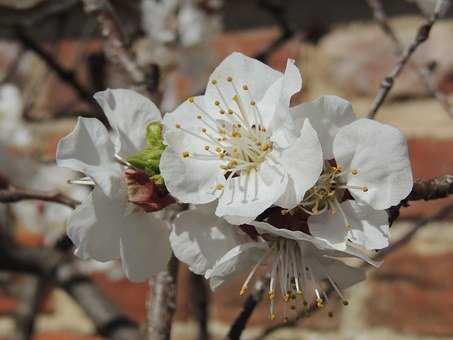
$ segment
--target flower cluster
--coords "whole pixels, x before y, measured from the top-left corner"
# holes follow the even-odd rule
[[[302,89],[302,76],[290,59],[283,74],[256,60],[233,52],[212,73],[204,95],[190,98],[161,120],[159,111],[149,100],[133,92],[124,90],[109,90],[95,95],[114,130],[111,134],[95,119],[80,118],[75,130],[60,142],[57,158],[59,164],[84,173],[88,176],[76,182],[94,186],[91,197],[74,212],[69,224],[69,234],[77,247],[76,254],[101,260],[121,258],[126,274],[134,280],[146,279],[163,267],[171,248],[176,257],[187,264],[192,272],[208,278],[213,289],[236,274],[248,271],[240,293],[245,293],[260,267],[267,267],[271,320],[277,316],[277,299],[281,299],[285,318],[289,309],[307,308],[310,303],[322,308],[327,301],[326,284],[347,304],[342,290],[364,279],[365,269],[352,266],[348,258],[359,259],[375,266],[380,265],[368,257],[368,251],[381,249],[389,245],[389,224],[386,210],[409,195],[413,182],[405,138],[396,128],[374,121],[355,117],[350,102],[335,96],[324,96],[314,101],[291,107],[291,97]],[[190,204],[190,209],[182,212],[173,220],[165,220],[156,212],[175,202]]]

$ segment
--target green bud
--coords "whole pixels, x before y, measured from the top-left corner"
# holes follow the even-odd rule
[[[159,122],[152,122],[147,126],[146,131],[147,146],[141,151],[136,154],[129,156],[127,160],[131,165],[148,173],[152,177],[156,176],[160,176],[159,164],[161,155],[165,148],[165,146],[162,141],[162,124]],[[156,177],[156,180],[163,181],[161,177]]]
[[[162,142],[162,130],[163,126],[161,122],[152,122],[147,126],[146,131],[146,136],[148,144],[148,146],[163,148],[164,146]]]

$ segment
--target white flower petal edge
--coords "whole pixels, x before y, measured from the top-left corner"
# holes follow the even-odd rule
[[[189,269],[197,274],[203,274],[209,269],[213,267],[217,259],[221,257],[231,249],[245,241],[245,237],[241,237],[232,226],[222,219],[214,215],[215,205],[209,204],[199,206],[193,210],[184,211],[177,216],[173,223],[173,227],[170,236],[170,242],[175,255],[180,260],[185,263],[189,264]]]
[[[117,153],[122,156],[134,154],[142,150],[146,145],[146,128],[149,123],[153,121],[161,121],[161,116],[160,111],[152,101],[136,92],[131,90],[123,89],[108,89],[101,92],[97,92],[94,96],[95,99],[102,108],[109,122],[116,134],[115,145]]]
[[[381,210],[397,204],[409,194],[413,185],[413,179],[406,141],[402,133],[396,128],[368,119],[359,119],[339,130],[333,142],[333,151],[337,164],[341,166],[345,174],[343,176],[348,186],[364,188],[368,190],[350,190],[351,195],[358,201],[366,203],[375,209]]]
[[[309,187],[315,183],[322,166],[322,156],[316,135],[308,122],[298,130],[289,113],[290,97],[302,87],[302,80],[299,72],[293,61],[289,61],[284,75],[260,62],[235,52],[222,62],[211,75],[205,95],[190,99],[164,118],[166,148],[161,160],[161,172],[170,193],[182,202],[197,204],[204,204],[219,198],[216,214],[238,224],[252,220],[267,208],[276,203],[287,189],[289,174],[291,185],[282,203],[288,206],[295,206]],[[297,148],[288,149],[292,143],[297,143]]]
[[[142,281],[164,269],[170,257],[170,247],[168,241],[169,228],[166,223],[156,218],[151,214],[146,214],[142,212],[137,212],[126,216],[123,214],[125,202],[125,198],[112,199],[108,197],[96,187],[88,198],[73,213],[68,223],[68,235],[76,246],[75,254],[83,259],[94,259],[104,262],[121,258],[124,272],[131,281]]]
[[[308,223],[310,233],[315,237],[323,240],[334,248],[340,250],[344,250],[348,247],[348,238],[354,243],[362,246],[370,250],[381,249],[389,246],[389,232],[388,215],[385,210],[375,210],[367,205],[361,204],[351,200],[341,203],[341,209],[348,218],[347,225],[342,214],[338,210],[335,214],[327,213],[319,215],[309,216]]]
[[[309,120],[306,119],[302,127],[299,138],[297,138],[291,146],[281,152],[280,160],[289,175],[289,182],[286,190],[275,204],[287,209],[291,209],[297,206],[302,200],[307,190],[311,188],[316,182],[322,170],[323,165],[321,145],[316,132],[312,127]]]
[[[351,103],[339,97],[332,95],[324,95],[313,101],[301,104],[291,108],[291,113],[297,123],[297,126],[301,127],[304,121],[308,118],[316,131],[320,140],[323,152],[324,159],[330,159],[334,158],[333,151],[333,141],[340,128],[353,122],[356,118],[353,112]]]
[[[91,177],[94,181],[104,192],[107,196],[114,195],[119,191],[122,184],[120,176],[121,172],[121,168],[119,164],[114,161],[114,146],[106,129],[99,120],[92,118],[79,118],[73,131],[58,142],[56,157],[57,165],[81,172]]]

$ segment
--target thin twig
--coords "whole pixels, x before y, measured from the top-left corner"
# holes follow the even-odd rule
[[[81,99],[91,106],[94,106],[94,102],[90,90],[86,89],[77,79],[74,72],[66,69],[56,61],[54,57],[45,50],[36,42],[22,29],[18,28],[16,31],[16,35],[26,49],[33,51],[37,55],[43,60],[50,69],[54,71],[61,80],[73,88],[79,97]]]
[[[170,340],[173,318],[176,308],[176,293],[177,273],[179,265],[179,262],[173,253],[169,261],[167,271],[159,272],[153,283],[153,290],[147,303],[148,319],[148,335],[147,339],[152,340]]]
[[[53,192],[49,192],[41,191],[26,189],[22,189],[10,186],[8,189],[0,190],[0,203],[14,203],[25,200],[38,200],[57,203],[65,205],[74,209],[80,202],[76,200],[69,197],[62,193],[57,191]]]
[[[239,340],[242,334],[245,329],[247,323],[256,307],[262,299],[268,282],[268,278],[262,280],[257,280],[255,284],[254,291],[250,294],[247,297],[243,304],[242,309],[237,317],[231,326],[225,340]]]
[[[254,58],[263,62],[267,61],[270,55],[295,35],[295,31],[288,25],[288,21],[286,17],[286,9],[283,2],[278,4],[273,3],[269,0],[259,0],[258,3],[260,6],[271,14],[278,25],[280,32],[279,36],[261,51],[254,56]]]
[[[198,325],[198,333],[197,340],[208,340],[209,338],[208,326],[209,316],[209,291],[207,286],[206,281],[203,276],[195,274],[190,271],[190,284],[192,301],[193,311],[196,320]]]
[[[385,77],[381,83],[377,94],[373,102],[372,107],[368,115],[368,118],[373,119],[389,93],[393,86],[395,81],[420,45],[428,39],[431,30],[436,21],[441,17],[441,6],[437,6],[431,18],[429,19],[419,27],[416,35],[413,41],[405,51],[401,54],[400,58],[391,72]],[[369,1],[370,7],[379,9],[379,1]],[[382,20],[383,11],[381,6],[378,12],[378,20]],[[390,27],[388,24],[383,26],[384,31],[388,33]],[[391,35],[393,42],[396,36],[396,34]]]
[[[46,294],[45,288],[47,283],[47,279],[31,276],[26,276],[21,284],[20,297],[20,302],[15,313],[16,330],[12,340],[31,340],[35,326],[35,322],[41,305]]]
[[[144,73],[137,64],[134,58],[127,48],[128,44],[126,40],[126,36],[122,30],[116,14],[109,0],[83,0],[85,11],[89,14],[93,14],[96,18],[102,34],[105,40],[106,46],[106,54],[124,69],[135,83],[139,84],[144,82],[146,77]]]
[[[71,256],[57,249],[36,247],[28,247],[12,244],[0,234],[0,269],[6,271],[19,272],[32,274],[42,279],[46,279],[51,283],[55,283],[63,289],[78,303],[93,322],[96,327],[98,334],[106,337],[110,339],[121,340],[142,340],[143,336],[140,331],[138,325],[124,314],[120,312],[119,308],[108,298],[104,295],[98,286],[87,276],[80,273],[72,261]]]
[[[432,77],[432,71],[429,65],[422,67],[413,61],[409,65],[413,68],[417,75],[422,81],[425,87],[430,94],[432,96],[436,99],[448,115],[453,118],[453,110],[446,95],[434,84]],[[404,45],[398,37],[390,24],[387,16],[384,10],[381,0],[367,0],[368,5],[373,11],[373,15],[375,20],[381,29],[389,38],[394,44],[397,56],[401,56],[404,51]]]

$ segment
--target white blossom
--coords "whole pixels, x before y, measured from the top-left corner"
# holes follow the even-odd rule
[[[22,119],[23,107],[24,106],[20,91],[15,85],[7,83],[0,86],[0,138],[3,143],[7,143],[9,145],[19,146],[19,147],[28,145],[31,141],[32,137],[30,130],[25,125]]]
[[[76,247],[75,253],[83,259],[91,258],[103,262],[120,258],[126,275],[133,281],[142,281],[163,269],[168,261],[170,253],[168,238],[169,229],[166,223],[151,213],[147,213],[128,202],[127,188],[123,173],[127,157],[142,150],[146,145],[145,131],[150,122],[160,120],[160,112],[150,100],[132,91],[119,89],[108,90],[95,94],[95,98],[103,109],[113,130],[113,138],[99,120],[90,118],[79,118],[75,129],[58,143],[57,160],[58,165],[84,173],[87,177],[74,183],[93,185],[94,188],[90,195],[73,213],[68,224],[68,234]]]
[[[289,110],[291,96],[301,90],[302,78],[293,61],[289,60],[284,74],[274,70],[262,63],[239,53],[233,53],[220,64],[211,75],[204,95],[189,99],[164,117],[165,132],[163,141],[168,145],[161,158],[160,169],[170,193],[182,202],[197,204],[207,203],[218,199],[216,214],[224,217],[237,225],[251,220],[273,204],[292,209],[301,201],[305,193],[316,181],[322,169],[322,153],[318,138],[309,121],[305,120],[300,127],[296,126]]]
[[[316,184],[307,193],[298,208],[313,216],[307,220],[311,234],[327,242],[337,249],[345,249],[348,239],[369,249],[381,249],[389,244],[389,233],[388,216],[384,209],[396,205],[411,192],[413,181],[406,141],[402,133],[397,128],[368,119],[358,119],[354,116],[351,104],[345,100],[335,96],[324,96],[314,101],[302,104],[292,109],[293,116],[297,117],[299,126],[308,118],[319,135],[324,157],[324,169]]]
[[[170,237],[171,246],[178,259],[189,265],[190,270],[210,280],[211,289],[215,289],[224,282],[241,273],[249,271],[239,294],[243,295],[247,290],[258,269],[262,266],[266,266],[270,279],[268,294],[270,301],[270,319],[276,318],[276,302],[280,297],[284,302],[284,318],[290,301],[293,309],[301,309],[313,303],[321,307],[329,300],[322,287],[321,280],[327,280],[345,304],[347,304],[342,290],[365,278],[365,270],[347,265],[340,259],[344,257],[360,258],[376,266],[380,265],[370,259],[360,251],[350,245],[342,252],[336,250],[327,244],[301,231],[275,227],[266,222],[253,222],[247,226],[248,233],[242,231],[239,227],[229,224],[223,219],[215,216],[213,203],[207,205],[197,206],[195,209],[183,212],[175,219]],[[291,229],[298,226],[290,225]]]

